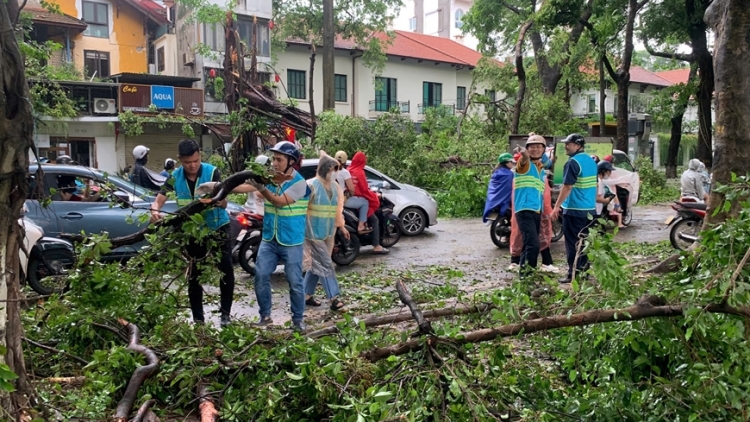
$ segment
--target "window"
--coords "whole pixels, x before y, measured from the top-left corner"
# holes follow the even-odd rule
[[[414,31],[416,31],[417,27],[417,21],[416,17],[413,17],[409,19],[409,30]]]
[[[442,101],[442,83],[423,82],[423,107],[433,107],[441,105]]]
[[[294,70],[289,69],[287,72],[287,85],[288,93],[290,98],[301,99],[306,99],[306,81],[305,79],[306,71]]]
[[[157,51],[157,66],[158,72],[162,72],[165,71],[165,49],[164,47],[160,47]]]
[[[100,78],[105,78],[110,76],[110,68],[109,53],[104,52],[85,50],[84,53],[84,65],[87,78],[95,77]]]
[[[342,75],[336,74],[334,78],[335,102],[347,102],[348,98],[347,97],[347,75]]]
[[[462,20],[464,15],[464,11],[461,9],[457,9],[455,12],[455,28],[462,28],[463,24]]]
[[[466,87],[458,86],[457,89],[457,98],[456,105],[457,109],[462,110],[466,109]]]
[[[588,95],[588,113],[595,113],[596,111],[596,107],[597,103],[595,94],[592,94]]]
[[[496,92],[493,90],[485,90],[485,94],[488,98],[490,102],[495,102],[496,100]]]
[[[375,104],[375,111],[386,112],[394,107],[398,107],[397,92],[397,80],[393,78],[376,77]]]
[[[83,34],[87,36],[103,38],[109,38],[108,17],[108,4],[83,1],[82,3],[83,7],[82,20],[86,22],[89,25]]]
[[[648,105],[647,101],[645,100],[645,96],[637,95],[632,95],[628,97],[629,108],[629,113],[641,113],[645,112]]]
[[[238,29],[240,37],[247,47],[248,51],[245,53],[250,54],[253,40],[253,34],[255,35],[256,49],[257,56],[264,57],[270,57],[270,38],[268,21],[259,21],[254,25],[252,20],[246,19],[238,19]]]
[[[203,43],[207,46],[213,51],[224,52],[225,50],[225,37],[224,30],[221,24],[213,23],[203,23]]]

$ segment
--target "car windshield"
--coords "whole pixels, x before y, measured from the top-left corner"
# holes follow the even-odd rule
[[[633,172],[635,171],[627,155],[620,153],[614,153],[613,156],[614,161],[613,164],[614,166]]]
[[[100,171],[93,169],[89,169],[94,178],[102,181],[106,180],[121,189],[126,189],[128,192],[133,193],[137,196],[143,199],[154,195],[154,193],[144,188],[118,176],[113,174],[106,174]]]

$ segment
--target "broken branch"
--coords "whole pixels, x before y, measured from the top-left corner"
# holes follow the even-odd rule
[[[147,361],[147,365],[141,366],[134,371],[128,384],[124,395],[118,404],[115,414],[114,420],[118,422],[126,422],[133,408],[138,390],[145,380],[145,379],[157,372],[159,365],[159,360],[154,351],[140,344],[140,331],[137,326],[123,319],[117,321],[128,330],[130,334],[130,341],[126,349],[145,355]]]
[[[58,354],[61,354],[75,360],[85,366],[89,364],[89,362],[82,358],[69,353],[62,350],[57,349],[53,347],[45,345],[29,339],[25,337],[21,339],[29,344],[41,349]]]
[[[210,394],[206,385],[198,385],[199,404],[200,422],[215,422],[219,414],[210,398]]]
[[[410,310],[419,327],[419,333],[426,334],[432,334],[433,332],[430,321],[425,319],[421,311],[413,300],[402,279],[399,279],[396,283],[396,288],[400,299]]]
[[[149,408],[155,404],[155,399],[150,399],[143,403],[138,410],[136,415],[131,422],[143,422],[149,413]]]

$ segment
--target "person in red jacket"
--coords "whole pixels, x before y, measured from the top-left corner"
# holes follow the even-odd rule
[[[380,244],[380,225],[375,213],[380,207],[380,200],[375,192],[371,191],[369,187],[364,169],[367,161],[365,154],[359,150],[354,155],[348,168],[355,188],[354,196],[363,197],[368,201],[369,207],[367,215],[369,224],[372,228],[372,239],[373,253],[378,254],[385,254],[389,253],[389,249],[383,248]]]

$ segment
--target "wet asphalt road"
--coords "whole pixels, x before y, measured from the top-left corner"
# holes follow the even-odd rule
[[[505,271],[510,262],[509,249],[498,249],[490,240],[489,227],[484,225],[480,219],[443,219],[436,225],[426,230],[422,235],[414,237],[402,237],[399,243],[393,247],[388,255],[372,255],[369,247],[364,247],[360,255],[352,265],[338,269],[338,273],[357,272],[364,274],[393,270],[419,270],[437,266],[459,268],[473,283],[466,291],[493,288],[504,284],[508,275]],[[673,212],[669,205],[655,205],[636,208],[631,225],[617,234],[616,241],[657,242],[668,239],[669,232],[664,229],[664,222]],[[232,311],[233,319],[255,321],[258,317],[258,310],[250,276],[237,265],[236,277],[235,300]],[[272,277],[273,301],[272,317],[275,325],[282,325],[290,320],[288,293],[288,285],[283,274],[283,267],[279,267]],[[551,247],[557,266],[562,266],[564,253],[564,243],[561,239]],[[219,325],[216,304],[206,304],[206,313],[214,324]],[[328,302],[320,308],[306,310],[306,318],[314,319],[327,311]],[[218,287],[206,286],[206,292],[218,300]]]

